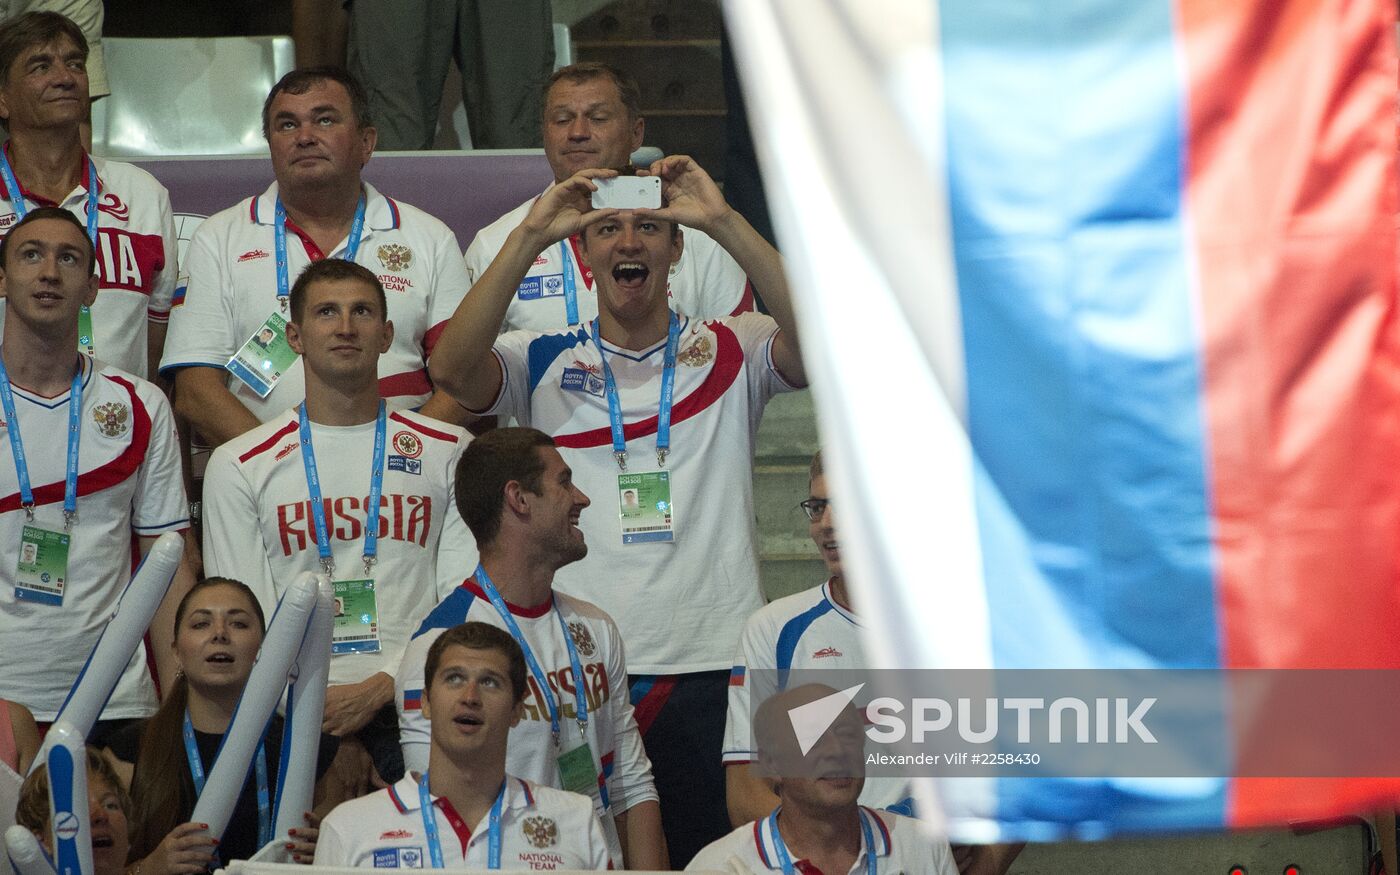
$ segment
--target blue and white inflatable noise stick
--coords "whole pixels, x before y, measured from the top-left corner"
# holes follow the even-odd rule
[[[87,781],[87,762],[84,736],[64,720],[52,725],[47,737],[53,740],[47,752],[51,821],[56,875],[93,875],[93,866]]]
[[[173,579],[183,553],[184,542],[178,533],[166,533],[157,539],[123,593],[113,617],[103,631],[58,713],[57,720],[67,722],[84,737],[89,734],[122,674],[142,640]],[[54,736],[50,731],[34,761],[36,765],[43,761]]]
[[[316,778],[315,773],[321,736],[320,732],[327,687],[335,608],[333,584],[327,575],[317,574],[318,597],[292,670],[291,684],[288,690],[282,752],[277,783],[276,814],[273,835],[275,841],[285,841],[288,829],[305,826],[303,812],[310,811]]]
[[[4,837],[10,864],[18,875],[55,875],[54,870],[37,838],[28,829],[18,825],[12,825],[6,831]]]
[[[289,673],[306,634],[307,626],[319,598],[317,575],[303,571],[294,581],[282,597],[272,619],[258,656],[201,795],[196,803],[191,822],[209,824],[209,834],[217,839],[223,835],[271,715],[286,685]]]

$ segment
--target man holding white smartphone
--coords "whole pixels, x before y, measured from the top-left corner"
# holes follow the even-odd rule
[[[640,114],[638,85],[629,75],[604,63],[581,63],[558,69],[551,78],[542,107],[543,142],[556,184],[581,170],[597,168],[617,169],[630,168],[630,155],[642,145],[645,123]],[[512,299],[501,330],[527,329],[545,331],[585,324],[597,315],[597,294],[592,274],[580,263],[577,238],[568,238],[539,251]],[[753,296],[745,274],[723,248],[699,231],[687,229],[684,252],[669,274],[669,291],[674,311],[706,319],[753,310]],[[480,231],[469,246],[465,258],[470,282],[477,282],[538,198],[532,198]]]
[[[594,209],[589,201],[600,179],[618,176],[615,170],[583,169],[538,198],[451,318],[429,363],[435,384],[477,415],[509,415],[550,435],[595,509],[578,523],[590,547],[587,557],[556,572],[555,588],[594,603],[614,617],[627,645],[632,699],[655,779],[672,867],[681,868],[700,848],[729,831],[720,762],[728,673],[743,617],[761,607],[752,493],[752,447],[762,411],[772,395],[806,385],[788,289],[779,254],[728,204],[708,175],[687,156],[657,161],[643,176],[660,177],[665,209]],[[538,253],[576,236],[581,263],[591,268],[596,284],[599,316],[576,328],[496,335]],[[706,322],[672,313],[667,296],[667,277],[699,231],[719,243],[764,292],[771,316],[748,313]]]

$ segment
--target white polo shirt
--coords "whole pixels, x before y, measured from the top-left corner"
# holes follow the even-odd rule
[[[148,375],[148,322],[165,324],[178,286],[177,241],[168,191],[147,172],[129,164],[84,156],[79,185],[58,204],[24,190],[24,180],[18,180],[28,209],[55,205],[71,211],[86,228],[88,195],[88,160],[92,160],[98,173],[98,239],[96,251],[101,288],[92,308],[95,357],[145,379]],[[0,178],[0,237],[7,233],[19,219],[9,192]],[[3,323],[4,308],[0,306],[0,327]]]
[[[753,310],[753,295],[744,272],[724,248],[699,230],[683,228],[683,257],[671,268],[668,285],[671,306],[676,312],[702,319],[717,318]],[[580,324],[588,323],[599,314],[591,270],[586,269],[579,258],[577,241],[569,240],[554,245],[539,254],[511,300],[501,332],[522,329],[545,332],[569,328],[564,297],[563,273],[567,269],[574,274]],[[471,285],[477,282],[503,246],[507,237],[523,220],[537,199],[533,197],[478,232],[464,256]]]
[[[40,722],[53,720],[116,606],[133,572],[133,535],[152,536],[188,528],[187,508],[173,417],[164,395],[150,383],[82,355],[83,389],[77,489],[77,519],[72,529],[67,568],[69,576],[60,606],[16,598],[15,582],[23,527],[28,523],[21,505],[16,469],[8,435],[0,437],[0,664],[10,668],[0,673],[0,697],[26,704]],[[62,532],[70,392],[47,398],[14,385],[14,401],[36,503],[34,525]],[[154,712],[157,701],[142,647],[131,658],[101,716],[103,720],[144,717]]]
[[[588,708],[587,741],[599,782],[590,792],[605,829],[615,865],[622,866],[622,852],[611,813],[623,813],[639,803],[659,799],[630,701],[622,639],[613,621],[595,605],[557,593],[558,615],[547,603],[532,609],[506,604],[545,676],[560,712],[561,745],[555,749],[548,708],[533,673],[527,673],[524,718],[511,730],[506,765],[509,772],[547,786],[562,787],[557,753],[575,748],[580,740],[574,692],[576,682],[560,622],[561,615],[574,642],[584,677],[585,704]],[[430,746],[430,723],[420,708],[427,651],[446,629],[471,620],[509,629],[473,577],[461,584],[428,615],[405,652],[396,680],[396,703],[400,717],[400,735],[407,769],[426,769]]]
[[[188,366],[223,367],[273,313],[281,313],[277,292],[274,223],[277,183],[265,192],[208,218],[196,230],[187,254],[188,287],[182,303],[174,307],[161,366],[163,375]],[[379,360],[380,394],[402,407],[415,407],[432,395],[426,367],[427,355],[469,286],[456,239],[447,225],[420,210],[392,200],[365,183],[366,211],[362,239],[354,260],[374,272],[385,287],[389,318],[395,325],[393,345]],[[229,374],[229,390],[261,421],[266,421],[299,402],[305,395],[304,374],[299,359],[282,377],[265,400]],[[287,229],[288,288],[307,265],[324,257],[345,257],[349,237],[326,254],[289,221]]]
[[[872,832],[877,874],[886,875],[958,875],[947,840],[930,838],[914,820],[889,812],[863,808],[875,827]],[[761,874],[783,870],[775,845],[771,818],[765,817],[738,828],[707,846],[687,866],[685,870]],[[861,848],[849,873],[824,873],[804,859],[792,858],[794,869],[802,875],[863,875],[866,871],[866,855],[871,853],[862,833]]]
[[[564,870],[601,870],[609,868],[607,850],[601,827],[587,798],[508,776],[500,820],[502,869]],[[337,806],[322,822],[313,862],[317,867],[431,868],[432,864],[422,813],[417,779],[411,772],[392,786]],[[488,869],[489,813],[473,826],[467,825],[446,798],[432,796],[434,815],[445,868]]]

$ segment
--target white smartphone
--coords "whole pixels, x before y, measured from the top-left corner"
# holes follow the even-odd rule
[[[661,205],[661,178],[654,176],[620,176],[593,180],[598,188],[591,195],[591,204],[596,209],[659,209]]]

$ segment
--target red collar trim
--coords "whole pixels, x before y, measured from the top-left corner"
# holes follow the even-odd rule
[[[504,601],[508,609],[514,615],[533,619],[547,615],[554,605],[552,598],[536,606],[524,607],[513,604],[508,601]],[[462,588],[478,597],[489,601],[488,597],[473,576],[462,583]]]
[[[446,797],[440,797],[433,802],[444,814],[453,830],[459,839],[463,858],[466,857],[468,846],[472,836],[471,829]]]
[[[326,259],[325,254],[306,232],[299,228],[289,215],[285,223],[288,231],[292,232],[300,239],[307,254],[311,261],[315,262]]]

